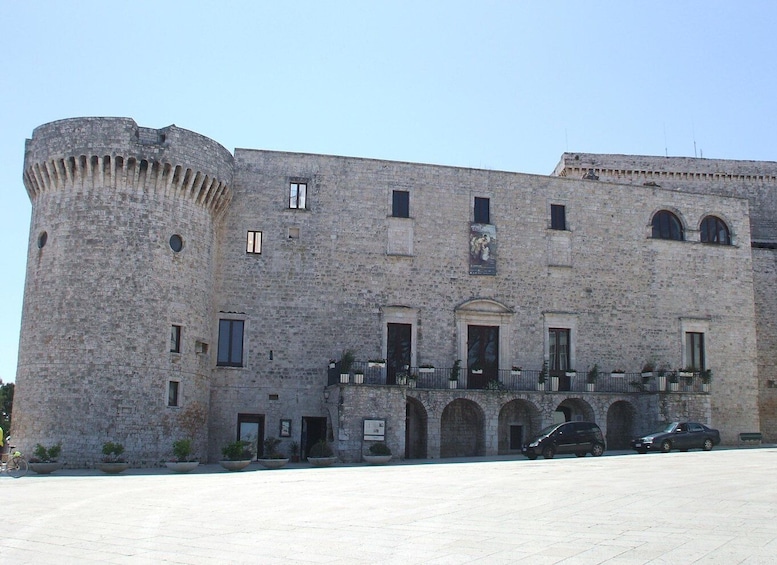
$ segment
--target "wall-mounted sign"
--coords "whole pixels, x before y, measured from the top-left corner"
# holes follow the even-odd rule
[[[469,271],[471,275],[496,275],[496,253],[497,249],[496,232],[496,226],[489,224],[482,224],[472,223],[470,227],[469,250]]]
[[[381,419],[364,419],[364,441],[385,441],[385,420]]]

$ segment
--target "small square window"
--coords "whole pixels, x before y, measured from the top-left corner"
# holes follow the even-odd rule
[[[253,254],[261,254],[262,250],[262,231],[248,231],[247,236],[247,242],[246,253]]]
[[[392,194],[392,217],[409,218],[409,191],[394,190]]]
[[[481,224],[490,224],[490,198],[474,197],[474,222]]]
[[[556,230],[566,230],[565,207],[564,205],[551,204],[551,229]]]
[[[300,235],[300,228],[296,227],[289,227],[288,230],[288,238],[291,239],[299,239]]]
[[[289,209],[306,209],[307,193],[307,183],[301,182],[290,182],[289,201]]]
[[[168,407],[176,407],[180,406],[180,399],[179,395],[180,391],[180,382],[171,380],[168,384],[168,399],[167,403]]]
[[[179,325],[172,325],[171,330],[170,352],[175,353],[181,353],[181,335],[182,327]]]

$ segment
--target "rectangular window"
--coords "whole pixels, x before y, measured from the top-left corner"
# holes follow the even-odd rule
[[[289,209],[306,209],[307,183],[299,182],[290,182]]]
[[[168,388],[168,399],[167,403],[168,407],[177,407],[180,405],[179,402],[180,382],[176,381],[169,381]]]
[[[235,320],[221,319],[219,323],[218,352],[217,359],[217,365],[222,366],[243,367],[243,344],[244,320]]]
[[[690,367],[695,371],[701,371],[705,370],[704,346],[704,334],[696,332],[686,332],[686,368]]]
[[[557,371],[562,372],[570,369],[570,330],[559,328],[549,328],[549,367],[550,371]]]
[[[177,353],[181,353],[181,331],[182,329],[180,325],[172,325],[171,329],[171,333],[170,352]]]
[[[551,204],[551,229],[556,230],[566,230],[565,210],[565,206],[561,205]]]
[[[392,198],[392,217],[409,218],[409,192],[407,191],[394,190]]]
[[[490,224],[490,198],[474,197],[474,222],[482,224]]]
[[[247,242],[246,253],[253,254],[261,254],[262,248],[262,231],[247,231]]]

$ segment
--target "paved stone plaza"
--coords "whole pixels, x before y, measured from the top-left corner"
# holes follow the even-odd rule
[[[61,470],[50,476],[29,475],[17,481],[0,475],[0,486],[6,509],[0,541],[0,554],[7,563],[328,563],[573,563],[594,564],[777,563],[777,447],[640,455],[621,452],[596,459],[568,457],[536,461],[514,458],[368,467],[361,465],[314,468],[301,464],[274,471],[257,469],[229,474],[216,465],[205,465],[194,474],[174,475],[165,469],[129,471],[115,477],[88,470]]]

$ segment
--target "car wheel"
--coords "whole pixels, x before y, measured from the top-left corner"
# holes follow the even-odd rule
[[[668,440],[664,440],[661,445],[661,452],[666,453],[670,452],[672,445],[671,447],[671,442]]]
[[[706,438],[703,443],[702,448],[704,451],[708,451],[712,450],[713,446],[713,442],[710,438]]]
[[[546,459],[552,459],[554,456],[554,450],[552,447],[548,446],[548,447],[543,448],[542,454],[545,460]]]
[[[595,443],[592,447],[591,452],[592,456],[597,457],[602,455],[604,451],[604,447],[603,445],[599,443]]]

